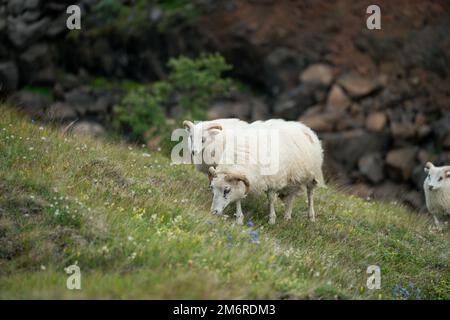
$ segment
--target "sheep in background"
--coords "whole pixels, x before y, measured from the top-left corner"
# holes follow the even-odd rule
[[[195,124],[188,120],[183,121],[183,125],[189,134],[188,145],[188,149],[191,154],[192,160],[196,159],[195,166],[197,170],[206,174],[210,166],[215,166],[217,162],[209,163],[205,162],[206,154],[202,151],[208,146],[208,150],[215,150],[219,153],[217,154],[213,151],[208,156],[209,159],[220,159],[222,153],[226,143],[225,134],[227,130],[231,130],[248,125],[248,123],[239,119],[234,118],[230,119],[220,119],[209,121],[203,121]]]
[[[436,225],[439,229],[443,229],[439,220],[448,219],[450,216],[450,166],[436,167],[431,162],[427,162],[424,169],[427,174],[427,176],[424,182],[424,191],[426,200],[426,204],[429,211],[433,216]]]
[[[281,197],[285,205],[285,219],[290,220],[295,197],[304,186],[306,186],[308,202],[308,212],[310,220],[315,221],[315,214],[313,200],[313,192],[316,187],[324,184],[322,171],[323,151],[320,140],[312,130],[299,122],[289,122],[282,120],[270,120],[268,121],[260,121],[250,124],[247,128],[247,134],[256,134],[256,130],[265,129],[275,129],[278,133],[278,145],[279,165],[276,173],[268,175],[262,175],[261,164],[258,160],[252,165],[250,160],[243,164],[228,164],[220,162],[216,168],[210,167],[209,172],[210,184],[213,194],[213,199],[211,210],[213,214],[222,214],[224,209],[232,202],[236,202],[237,210],[236,215],[238,224],[243,224],[243,214],[241,208],[241,201],[249,194],[259,194],[266,193],[269,201],[269,223],[274,224],[276,219],[275,204],[277,196]],[[251,157],[256,156],[248,151],[249,145],[239,146],[234,150],[225,150],[224,155],[228,152],[247,155]],[[258,144],[264,143],[258,140]]]

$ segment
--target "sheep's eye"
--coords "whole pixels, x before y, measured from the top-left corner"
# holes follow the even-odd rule
[[[443,178],[441,176],[438,180],[439,182],[443,180]]]
[[[225,196],[232,190],[228,187],[224,189],[224,196]]]

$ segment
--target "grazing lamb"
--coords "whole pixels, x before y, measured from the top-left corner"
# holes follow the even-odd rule
[[[236,202],[237,211],[236,215],[238,224],[243,224],[243,215],[240,202],[249,194],[256,195],[266,193],[269,201],[269,223],[274,224],[276,219],[275,202],[278,196],[282,199],[285,205],[285,219],[290,220],[291,216],[294,198],[304,186],[306,186],[310,219],[315,222],[315,215],[313,201],[313,191],[315,187],[324,184],[322,170],[323,152],[320,140],[312,130],[299,122],[291,122],[278,120],[259,121],[251,124],[246,128],[248,136],[257,134],[257,130],[265,129],[278,130],[278,158],[279,163],[277,172],[267,175],[262,174],[260,161],[253,162],[249,161],[242,164],[228,164],[220,162],[216,168],[210,166],[209,171],[210,187],[213,193],[213,199],[211,208],[212,214],[222,214],[224,209],[232,202]],[[249,152],[249,143],[237,143],[236,150],[225,150],[223,157],[228,152],[255,157],[255,153]],[[258,141],[258,148],[263,145],[264,141]]]
[[[213,151],[209,155],[209,159],[220,159],[222,153],[226,143],[225,134],[226,130],[233,130],[240,127],[247,126],[247,122],[235,118],[231,119],[219,119],[211,121],[203,121],[195,124],[190,121],[186,120],[182,123],[189,134],[188,145],[189,151],[193,160],[196,159],[195,166],[197,170],[206,174],[211,165],[216,166],[216,160],[211,163],[204,162],[207,155],[202,151],[208,146],[208,150],[217,150],[218,154]]]
[[[424,182],[424,191],[426,199],[426,204],[429,211],[433,216],[436,226],[440,229],[442,229],[441,220],[450,218],[450,166],[436,167],[431,162],[427,162],[424,171],[428,174]]]

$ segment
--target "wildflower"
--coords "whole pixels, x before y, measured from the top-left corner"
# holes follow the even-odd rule
[[[133,241],[135,239],[131,236],[129,236],[126,238],[130,241]]]
[[[215,223],[211,220],[208,220],[207,223],[211,225]]]
[[[41,265],[40,268],[42,270],[46,270],[46,266],[45,265]]]
[[[250,220],[247,224],[248,227],[253,227],[254,225],[254,223]]]

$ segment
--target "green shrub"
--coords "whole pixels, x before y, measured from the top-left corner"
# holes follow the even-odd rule
[[[114,127],[128,130],[134,139],[143,140],[145,133],[150,129],[153,136],[169,134],[173,125],[180,122],[184,118],[200,120],[206,119],[206,111],[210,99],[214,96],[228,94],[233,84],[231,79],[222,77],[224,72],[230,70],[231,66],[226,63],[223,57],[217,54],[211,55],[202,55],[196,59],[182,57],[170,59],[168,65],[170,72],[167,79],[154,82],[149,88],[143,87],[136,89],[131,89],[121,102],[114,108],[113,123]],[[165,110],[174,105],[178,106],[179,112],[175,123],[171,125],[166,119]]]

